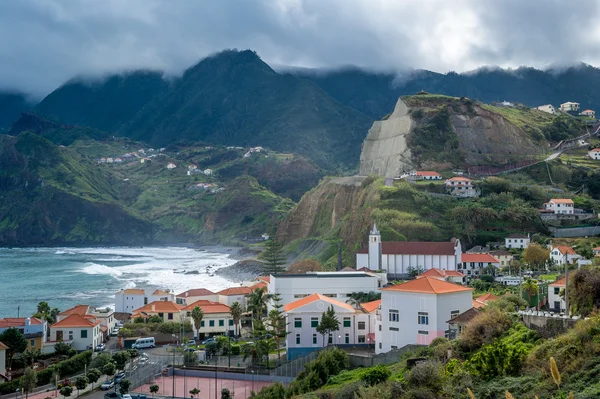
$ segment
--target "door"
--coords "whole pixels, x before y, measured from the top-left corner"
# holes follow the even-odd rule
[[[57,331],[56,334],[56,340],[59,341],[63,341],[63,331]]]
[[[556,312],[560,312],[561,308],[560,310],[560,301],[554,301],[554,309]]]

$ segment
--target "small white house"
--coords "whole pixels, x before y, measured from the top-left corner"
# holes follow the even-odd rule
[[[445,184],[447,192],[454,196],[463,198],[474,197],[479,196],[479,191],[475,188],[471,179],[465,177],[457,176],[445,181]]]
[[[554,115],[556,114],[556,111],[553,105],[549,104],[546,105],[538,106],[537,109],[544,112]]]
[[[550,201],[544,204],[544,210],[552,212],[556,214],[574,214],[574,203],[572,199],[551,199]]]
[[[600,160],[600,148],[596,148],[591,150],[588,152],[589,157],[595,160]]]
[[[589,117],[592,118],[595,118],[595,111],[593,110],[588,109],[583,111],[578,115]]]
[[[176,303],[182,305],[190,305],[190,304],[200,300],[204,300],[216,302],[219,302],[219,295],[207,289],[203,288],[199,288],[197,289],[191,289],[176,295]]]
[[[205,175],[211,175],[213,174],[213,170],[211,169],[206,169],[203,171]]]
[[[433,171],[416,171],[413,177],[414,180],[442,180],[442,176],[437,172]]]
[[[486,253],[475,254],[464,253],[462,256],[462,262],[460,266],[459,265],[459,270],[467,276],[467,278],[480,276],[486,273],[483,271],[490,266],[494,266],[496,269],[500,267],[500,261],[491,255]]]
[[[69,344],[75,349],[79,351],[94,349],[102,342],[102,336],[100,330],[100,321],[92,316],[82,316],[79,314],[72,314],[50,326],[50,340],[46,343],[53,344],[60,342],[64,342]],[[51,350],[44,350],[47,352],[51,352]]]
[[[172,169],[176,168],[176,164],[174,163],[168,163],[167,165],[167,169]]]
[[[313,294],[283,306],[287,319],[287,335],[286,339],[288,359],[293,359],[307,354],[328,345],[347,345],[356,346],[373,344],[375,339],[375,323],[377,306],[369,306],[370,312],[362,308],[355,308],[349,304],[320,294]],[[332,305],[340,324],[339,329],[324,337],[315,330],[320,322],[322,314]]]
[[[551,248],[550,254],[550,258],[554,264],[559,265],[572,264],[582,257],[576,253],[572,247],[568,246],[557,246]]]
[[[580,107],[580,103],[572,102],[566,102],[560,105],[560,110],[564,112],[575,112],[579,111]]]
[[[563,277],[555,282],[548,285],[548,300],[549,308],[555,312],[564,312],[566,309],[566,304],[564,299],[560,296],[561,290],[564,290],[566,286],[566,279]]]
[[[411,344],[428,345],[436,337],[450,337],[448,321],[469,309],[473,306],[472,289],[461,285],[454,284],[431,277],[424,277],[400,284],[382,288],[381,308],[379,312],[381,319],[381,329],[377,329],[375,350],[377,354],[391,351]]]
[[[202,339],[212,336],[219,335],[232,335],[236,331],[230,311],[230,307],[222,303],[205,300],[198,300],[182,309],[188,319],[192,324],[195,335]],[[204,315],[199,328],[197,330],[191,317],[192,311],[196,306],[202,309]]]
[[[529,234],[525,235],[526,234],[511,234],[505,238],[505,248],[510,249],[525,249],[529,246],[530,242],[530,238]]]

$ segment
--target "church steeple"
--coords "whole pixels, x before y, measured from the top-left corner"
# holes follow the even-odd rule
[[[380,234],[377,228],[376,224],[375,222],[372,230],[370,233],[372,235],[380,235]]]
[[[369,237],[369,255],[369,263],[368,267],[372,270],[381,270],[381,252],[382,254],[381,236],[380,234],[375,223]]]

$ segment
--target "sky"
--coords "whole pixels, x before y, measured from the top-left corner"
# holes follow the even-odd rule
[[[331,68],[353,65],[375,70],[396,71],[409,68],[426,69],[438,72],[467,71],[486,65],[506,67],[531,66],[542,69],[551,66],[566,66],[582,62],[600,66],[600,2],[592,0],[423,0],[4,0],[0,2],[0,89],[21,91],[37,97],[43,96],[75,76],[98,76],[141,68],[159,69],[175,76],[206,56],[224,49],[253,49],[270,65],[316,68]]]

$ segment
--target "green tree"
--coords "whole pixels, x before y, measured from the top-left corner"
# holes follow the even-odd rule
[[[192,399],[194,396],[199,394],[200,392],[201,391],[197,388],[193,388],[193,389],[189,391],[189,392],[191,396]]]
[[[27,363],[25,364],[32,366],[34,362],[38,360],[39,359],[41,355],[41,351],[38,349],[27,349],[21,354],[21,358]]]
[[[236,337],[237,336],[239,336],[239,329],[241,318],[243,313],[243,309],[241,304],[237,301],[236,301],[231,305],[230,310],[230,314],[231,314],[234,325],[234,329]]]
[[[531,243],[525,250],[523,253],[523,258],[525,262],[532,266],[537,270],[541,269],[548,259],[550,254],[550,250],[541,246],[540,244]]]
[[[145,319],[141,316],[136,317],[133,321],[136,324],[141,324],[145,323]]]
[[[420,274],[424,272],[424,268],[421,266],[414,267],[410,266],[407,269],[408,274],[410,279],[413,279]]]
[[[195,306],[192,311],[191,313],[191,317],[193,321],[194,325],[195,330],[196,328],[197,334],[197,338],[199,341],[200,331],[201,325],[204,314],[203,310],[199,306]]]
[[[77,396],[79,396],[80,392],[80,390],[84,390],[87,386],[88,385],[88,381],[87,377],[83,376],[79,377],[77,377],[75,381],[75,386],[77,389]]]
[[[71,351],[72,350],[71,345],[63,342],[59,342],[55,344],[54,349],[54,353],[58,356],[68,355]]]
[[[248,297],[248,308],[252,313],[253,319],[259,319],[263,317],[266,311],[268,302],[272,297],[272,295],[267,293],[266,288],[262,287],[253,290]]]
[[[221,393],[221,399],[233,399],[233,397],[229,389],[227,388],[222,388]]]
[[[49,303],[44,301],[39,303],[38,303],[37,307],[36,312],[33,316],[48,321],[48,323],[53,324],[55,320],[58,309],[54,309],[50,308]]]
[[[128,379],[124,379],[119,383],[120,387],[119,390],[121,394],[125,394],[129,391],[131,384],[130,380]]]
[[[15,354],[21,353],[27,349],[27,342],[24,336],[17,328],[11,327],[6,330],[0,334],[0,342],[4,343],[8,348],[6,351],[6,361],[8,368],[12,368],[12,361]]]
[[[269,330],[273,336],[277,346],[277,352],[279,361],[281,361],[280,351],[281,351],[280,345],[280,341],[286,337],[288,333],[287,330],[287,326],[286,317],[282,310],[283,306],[281,303],[281,298],[279,294],[274,294],[272,298],[273,308],[268,315]]]
[[[101,375],[101,371],[96,368],[90,368],[87,372],[86,376],[88,380],[92,385],[92,392],[94,388],[94,383],[96,383],[99,379]]]
[[[316,327],[316,331],[323,336],[323,346],[325,346],[325,337],[335,331],[339,331],[339,325],[340,323],[336,315],[336,314],[332,304],[322,315],[321,319],[318,326]]]
[[[281,273],[283,273],[285,270],[284,266],[286,262],[286,258],[283,253],[281,244],[272,236],[266,243],[265,248],[263,255],[263,259],[265,260],[265,264],[263,268],[263,273],[267,275]]]
[[[130,354],[126,351],[119,351],[121,352],[114,353],[112,358],[114,362],[117,369],[118,370],[124,370],[125,366],[130,358]]]
[[[70,397],[73,391],[73,388],[70,386],[66,386],[62,388],[61,387],[60,391],[59,391],[62,396],[66,397]]]
[[[165,320],[161,317],[157,315],[151,315],[153,316],[149,316],[147,320],[148,323],[163,323],[164,321]]]
[[[114,363],[112,362],[108,362],[110,363],[106,363],[102,369],[102,371],[106,376],[107,374],[107,379],[113,378],[111,377],[114,376],[116,372],[116,367]]]
[[[37,375],[35,371],[29,367],[28,366],[25,370],[23,377],[21,379],[21,387],[25,393],[26,394],[26,398],[28,398],[28,393],[33,391],[37,385]]]
[[[159,390],[159,386],[155,384],[149,387],[149,390],[152,395],[153,398],[153,395],[157,393]]]
[[[528,302],[531,302],[532,298],[538,294],[538,286],[536,281],[532,279],[528,278],[527,277],[523,283],[522,282],[522,287],[523,291],[527,294],[528,298]]]

